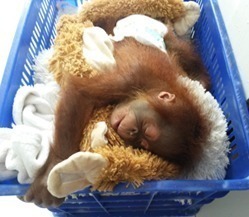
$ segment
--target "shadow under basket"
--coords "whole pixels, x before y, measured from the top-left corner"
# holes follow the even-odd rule
[[[222,197],[232,190],[242,190],[249,189],[249,150],[248,146],[249,136],[249,114],[239,74],[233,53],[220,11],[217,0],[197,0],[201,7],[201,16],[192,33],[203,60],[211,76],[213,86],[212,93],[219,103],[224,112],[228,122],[228,134],[231,144],[229,157],[230,163],[225,180],[173,180],[151,181],[145,182],[143,186],[137,189],[125,184],[119,184],[112,193],[91,192],[87,189],[69,196],[62,206],[56,209],[51,209],[54,216],[62,217],[73,216],[134,216],[188,216],[195,215],[203,205],[209,203],[215,199]],[[34,57],[43,49],[50,48],[56,33],[55,25],[58,19],[58,11],[56,7],[57,0],[32,0],[29,4],[20,21],[8,60],[0,89],[0,127],[11,127],[12,121],[12,106],[14,97],[18,88],[23,85],[32,85],[32,66]],[[18,184],[17,180],[0,181],[0,195],[23,195],[29,186]],[[78,1],[70,0],[71,4],[77,5]]]

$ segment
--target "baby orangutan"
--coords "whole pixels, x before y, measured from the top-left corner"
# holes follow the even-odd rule
[[[174,156],[174,153],[171,149],[181,143],[179,136],[178,138],[179,131],[176,125],[172,125],[164,122],[162,117],[153,107],[146,98],[146,96],[138,96],[142,94],[138,94],[137,98],[131,99],[122,103],[118,104],[112,113],[110,121],[113,128],[126,143],[131,145],[136,148],[143,148],[148,150],[154,153],[163,158],[173,160],[175,157],[177,161],[178,156]],[[175,95],[168,92],[164,92],[162,91],[156,96],[158,101],[168,106],[175,100]]]
[[[199,157],[201,148],[198,144],[206,138],[205,123],[191,97],[178,81],[178,76],[186,76],[199,81],[207,88],[209,87],[209,78],[198,56],[189,43],[178,39],[171,31],[165,38],[167,46],[167,54],[154,47],[143,45],[131,38],[126,38],[119,42],[114,42],[114,55],[116,62],[116,66],[91,78],[80,78],[68,75],[65,84],[62,89],[61,96],[56,113],[54,142],[51,146],[49,158],[23,199],[28,202],[33,202],[42,206],[58,206],[64,200],[54,197],[48,192],[46,182],[48,174],[54,165],[67,158],[79,150],[82,133],[94,110],[111,104],[116,106],[110,118],[111,125],[121,138],[128,144],[138,148],[146,149],[185,168],[191,166]]]

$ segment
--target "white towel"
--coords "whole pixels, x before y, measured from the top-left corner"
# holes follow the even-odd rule
[[[12,129],[4,128],[0,128],[0,181],[6,180],[17,177],[19,183],[31,183],[34,179],[38,171],[43,165],[48,157],[50,144],[51,145],[54,126],[54,114],[59,92],[59,87],[56,82],[52,81],[47,84],[36,84],[33,86],[22,86],[17,92],[14,100],[12,113],[15,124]]]
[[[168,29],[166,25],[159,21],[144,15],[138,14],[134,14],[122,19],[118,21],[114,29],[113,28],[114,36],[111,38],[115,41],[121,41],[126,37],[132,37],[134,38],[139,42],[143,44],[159,48],[161,51],[166,52],[166,49],[164,41],[164,36],[168,33]]]
[[[5,165],[6,157],[9,150],[11,146],[10,142],[9,142],[11,138],[12,130],[13,129],[7,128],[0,128],[0,181],[8,180],[16,177],[17,175],[17,171],[12,170],[14,171],[7,170],[7,169]]]
[[[105,31],[102,28],[98,27],[90,27],[85,29],[83,36],[83,51],[86,62],[96,70],[100,71],[103,69],[107,69],[110,67],[115,66],[116,63],[113,54],[114,47],[112,41]]]
[[[22,125],[31,126],[35,128],[43,130],[47,130],[52,129],[53,125],[54,115],[55,106],[57,101],[59,88],[57,84],[53,82],[46,85],[44,84],[37,84],[33,86],[23,86],[18,90],[14,100],[13,109],[13,119],[16,125]]]
[[[52,141],[52,131],[42,131],[29,126],[21,125],[17,125],[12,128],[14,129],[0,128],[0,164],[0,170],[1,174],[0,176],[0,180],[5,180],[13,178],[17,176],[18,182],[24,184],[28,183],[32,183],[38,171],[44,164],[47,159],[49,153],[50,145]]]

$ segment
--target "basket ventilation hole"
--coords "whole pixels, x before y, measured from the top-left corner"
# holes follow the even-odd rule
[[[235,140],[235,136],[231,136],[233,137],[229,138],[229,142],[231,143]]]
[[[221,105],[222,106],[226,101],[226,97],[222,100]]]
[[[229,135],[233,132],[233,128],[231,128],[227,130],[227,135]]]

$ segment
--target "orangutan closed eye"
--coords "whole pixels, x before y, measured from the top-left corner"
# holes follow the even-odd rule
[[[124,102],[117,105],[112,114],[110,118],[111,125],[114,129],[124,140],[127,144],[131,144],[133,147],[142,148],[149,150],[162,157],[166,158],[165,153],[155,148],[159,146],[161,150],[167,149],[166,144],[168,143],[167,140],[170,136],[167,139],[167,125],[161,116],[157,113],[146,99],[146,98],[141,96],[126,102]],[[161,101],[162,105],[168,103],[173,103],[175,95],[167,92],[160,92],[157,97],[159,101]],[[169,152],[167,155],[171,155]]]

